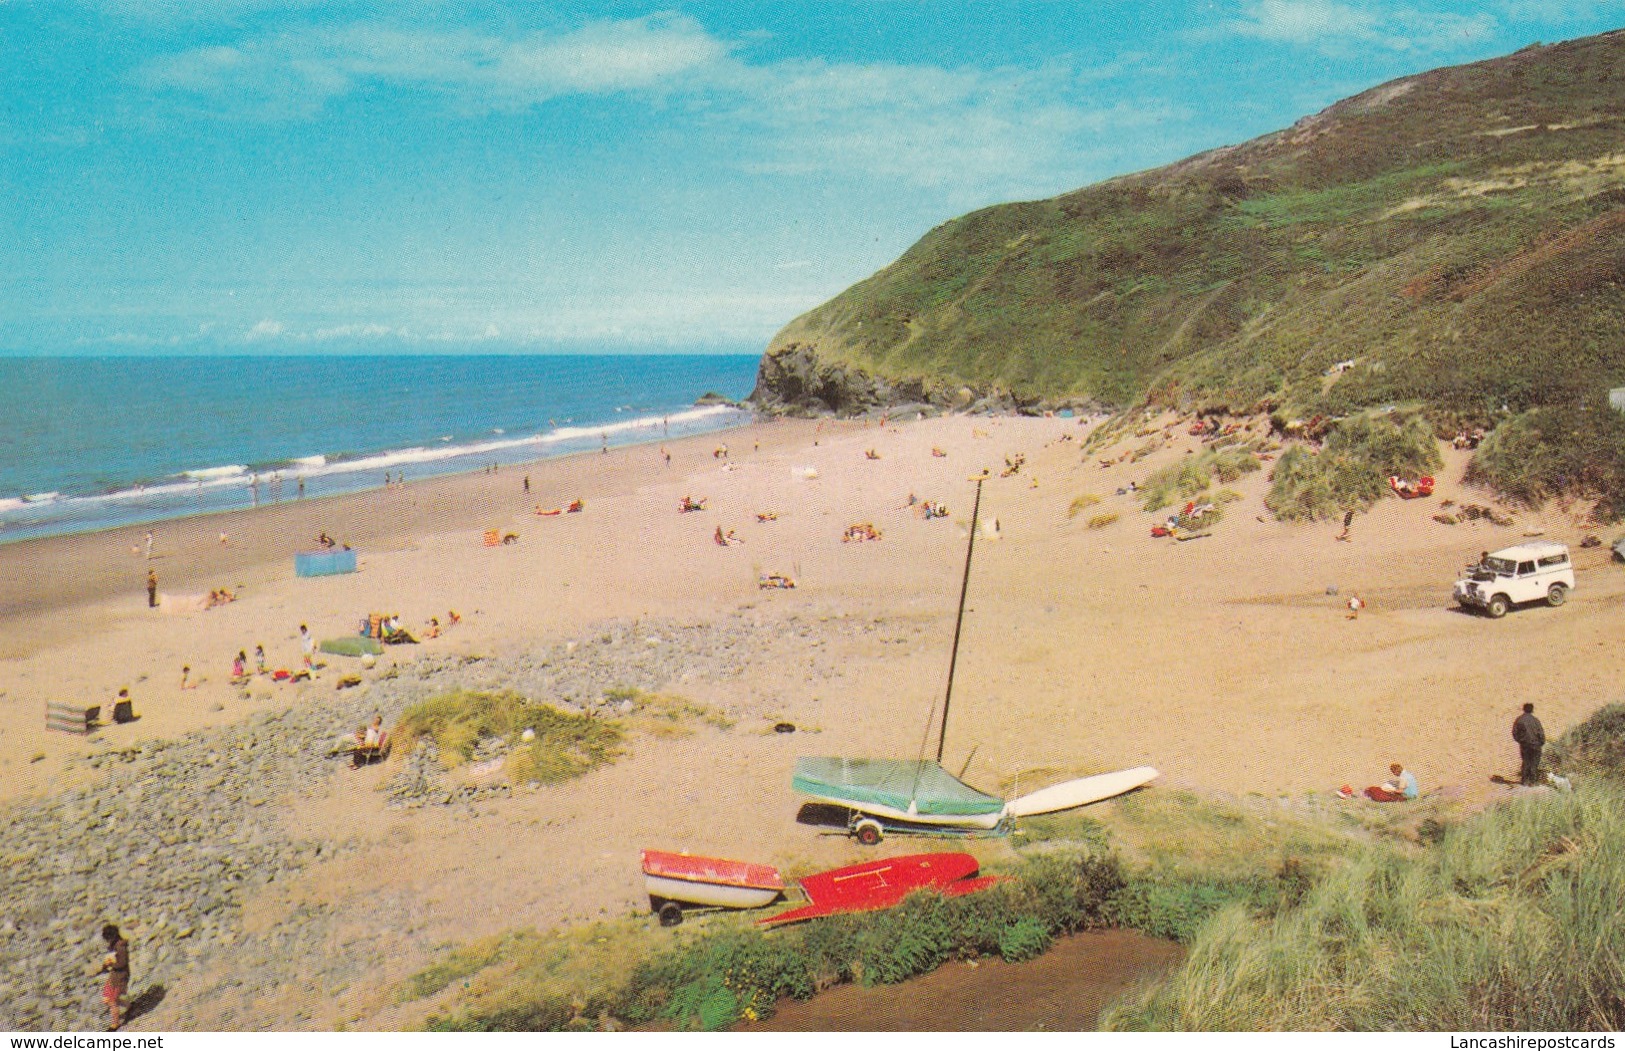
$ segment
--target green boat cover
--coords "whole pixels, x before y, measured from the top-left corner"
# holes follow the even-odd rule
[[[798,759],[792,782],[793,789],[804,794],[851,802],[858,809],[866,802],[905,812],[913,802],[917,813],[935,815],[981,815],[998,812],[1005,807],[1004,800],[983,793],[962,782],[933,761],[884,760],[815,757]]]

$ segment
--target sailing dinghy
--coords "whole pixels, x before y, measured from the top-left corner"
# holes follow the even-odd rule
[[[808,757],[797,760],[791,788],[822,803],[847,809],[847,831],[865,845],[877,844],[886,832],[945,835],[1000,835],[1008,833],[1015,819],[1079,807],[1130,791],[1159,776],[1157,769],[1146,766],[1070,780],[1008,801],[971,787],[941,766],[979,511],[984,474],[974,479],[977,485],[935,760],[856,759],[837,757]]]

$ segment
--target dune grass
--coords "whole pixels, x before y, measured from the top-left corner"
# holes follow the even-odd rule
[[[1442,461],[1432,427],[1420,413],[1402,414],[1381,413],[1356,416],[1340,421],[1328,436],[1318,455],[1301,445],[1288,449],[1277,462],[1265,504],[1281,520],[1312,520],[1332,517],[1348,510],[1368,507],[1389,493],[1388,477],[1398,475],[1412,479],[1438,469]]]
[[[1103,512],[1092,516],[1088,521],[1087,526],[1091,529],[1098,529],[1103,528],[1112,524],[1118,520],[1119,516],[1116,512]]]
[[[1204,493],[1215,482],[1230,483],[1261,467],[1261,463],[1251,451],[1241,447],[1228,447],[1221,449],[1208,449],[1152,473],[1140,488],[1140,498],[1145,511],[1156,511],[1178,500],[1188,500]]]
[[[1437,846],[1413,857],[1387,843],[1370,845],[1306,890],[1299,905],[1262,915],[1244,903],[1228,905],[1200,930],[1180,971],[1151,991],[1107,1011],[1102,1027],[1123,1030],[1615,1030],[1625,1023],[1625,806],[1616,786],[1596,785],[1577,792],[1519,799],[1447,830]]]
[[[1068,519],[1074,518],[1085,509],[1100,503],[1100,497],[1092,493],[1084,493],[1075,498],[1068,507]]]
[[[407,709],[395,731],[395,739],[408,750],[421,738],[433,739],[442,762],[453,768],[471,759],[479,742],[497,736],[509,744],[506,762],[507,774],[515,783],[555,783],[580,775],[619,756],[625,732],[614,722],[563,712],[546,704],[535,704],[513,691],[479,691],[459,689],[434,696]],[[532,731],[532,739],[524,740],[525,731]]]

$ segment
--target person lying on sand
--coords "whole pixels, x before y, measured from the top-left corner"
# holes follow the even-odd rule
[[[881,459],[880,454],[874,449],[873,448],[866,450],[865,457],[870,460],[877,460]]]
[[[768,574],[759,576],[758,585],[760,589],[793,589],[797,586],[794,578],[783,574]]]
[[[861,542],[881,539],[881,533],[869,523],[861,523],[849,526],[843,535],[842,542]]]
[[[680,502],[679,509],[680,513],[693,512],[703,510],[707,497],[702,497],[697,501],[693,500],[690,496],[685,495]]]
[[[757,522],[762,523],[776,521],[778,517],[776,511],[768,511],[764,512],[756,512]]]
[[[931,456],[939,458],[944,458],[947,456],[946,452],[939,447],[934,446],[931,450]]]

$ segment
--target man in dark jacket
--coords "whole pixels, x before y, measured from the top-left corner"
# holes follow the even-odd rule
[[[1542,725],[1533,713],[1534,707],[1532,703],[1524,703],[1521,716],[1515,720],[1512,730],[1513,739],[1519,744],[1521,758],[1520,783],[1524,785],[1537,785],[1537,776],[1545,737]]]

